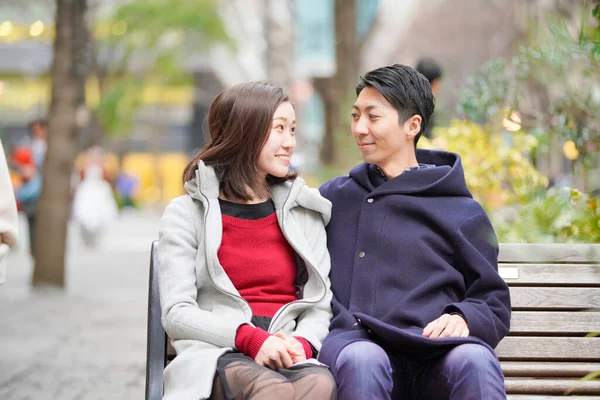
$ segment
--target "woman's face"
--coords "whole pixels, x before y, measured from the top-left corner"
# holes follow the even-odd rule
[[[276,110],[273,116],[269,136],[259,155],[258,164],[261,173],[264,173],[265,177],[269,174],[276,177],[283,177],[287,176],[289,169],[291,157],[296,147],[295,130],[296,121],[294,107],[288,102],[283,102]]]

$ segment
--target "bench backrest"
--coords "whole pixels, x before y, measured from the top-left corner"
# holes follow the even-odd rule
[[[161,312],[157,273],[158,263],[158,241],[153,241],[151,249],[149,280],[149,287],[147,331],[146,387],[145,390],[145,396],[146,400],[158,400],[162,399],[163,391],[163,371],[167,363],[166,339],[166,335],[161,323]]]
[[[573,387],[573,379],[578,379],[600,368],[600,337],[592,337],[594,332],[600,332],[600,245],[576,244],[502,244],[499,258],[499,273],[509,285],[511,293],[512,313],[510,333],[496,348],[506,377],[524,377],[537,379],[506,379],[507,393],[530,393],[561,394]],[[600,392],[600,382],[587,382],[588,394]],[[545,376],[546,381],[539,380]]]

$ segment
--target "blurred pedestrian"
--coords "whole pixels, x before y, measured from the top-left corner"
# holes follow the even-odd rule
[[[18,224],[18,216],[15,197],[10,175],[1,139],[0,142],[0,285],[5,281],[6,271],[6,258],[10,247],[14,246],[17,240]]]
[[[442,76],[442,70],[441,66],[438,62],[433,59],[429,58],[422,58],[417,62],[416,70],[427,78],[428,81],[430,82],[431,90],[434,96],[437,96],[441,82]],[[435,111],[431,117],[427,126],[422,135],[430,140],[432,137],[432,132],[435,125]]]
[[[31,149],[27,147],[21,146],[14,149],[12,155],[12,161],[21,182],[19,186],[15,188],[15,194],[19,210],[26,215],[28,223],[31,255],[35,258],[35,231],[37,216],[37,209],[39,197],[41,193],[42,182],[40,174],[36,166],[33,158]]]
[[[73,203],[73,218],[78,224],[83,242],[87,247],[93,247],[97,245],[98,241],[108,225],[111,222],[117,217],[118,211],[111,186],[104,178],[104,172],[101,166],[96,163],[92,163],[86,168],[84,179],[76,188]]]
[[[45,159],[47,148],[48,126],[46,119],[38,119],[30,122],[28,126],[28,131],[31,137],[31,149],[33,160],[38,171],[41,171]]]

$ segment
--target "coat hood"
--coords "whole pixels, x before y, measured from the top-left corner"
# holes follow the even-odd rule
[[[419,194],[431,196],[451,196],[472,197],[466,183],[460,157],[458,154],[444,151],[417,149],[417,161],[421,164],[432,164],[436,167],[415,170],[400,175],[375,188],[369,178],[369,168],[373,168],[373,164],[361,163],[350,171],[350,177],[368,190],[380,194],[396,193],[401,194]]]
[[[317,189],[307,187],[303,179],[299,177],[293,180],[271,186],[272,197],[276,210],[288,211],[292,208],[299,206],[319,213],[325,224],[328,224],[331,214],[331,205],[330,201],[322,197]],[[204,203],[211,199],[218,199],[220,186],[219,181],[213,168],[204,164],[202,160],[199,160],[195,178],[186,182],[184,186],[185,190],[191,197]]]

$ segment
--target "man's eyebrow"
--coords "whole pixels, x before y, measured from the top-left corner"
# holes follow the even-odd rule
[[[370,105],[364,108],[365,111],[369,111],[375,109],[381,108],[381,106],[377,105]],[[360,110],[360,109],[355,103],[352,107],[353,109]]]

